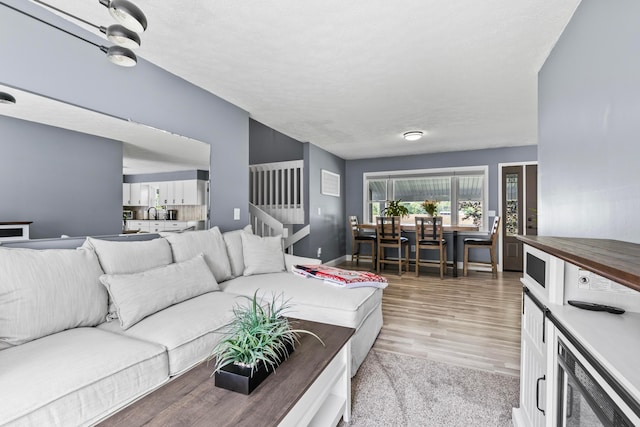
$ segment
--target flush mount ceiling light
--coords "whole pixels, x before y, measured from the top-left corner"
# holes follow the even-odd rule
[[[424,133],[421,131],[408,131],[403,134],[404,139],[408,141],[415,141],[421,139]]]
[[[4,92],[0,92],[0,104],[14,104],[16,103],[16,99],[11,94]]]
[[[128,0],[99,0],[100,3],[109,9],[110,14],[118,21],[127,28],[137,33],[140,33],[145,31],[147,27],[147,21],[143,12],[136,6]]]

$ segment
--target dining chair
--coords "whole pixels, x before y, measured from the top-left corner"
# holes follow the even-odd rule
[[[443,223],[442,217],[420,216],[415,216],[415,222],[416,244],[416,277],[419,277],[420,266],[430,266],[435,263],[439,266],[441,280],[446,273],[447,263],[447,242],[443,237]],[[424,259],[420,258],[422,250],[434,251],[438,252],[438,260]]]
[[[372,266],[372,270],[376,265],[375,261],[376,257],[376,236],[375,232],[365,232],[360,228],[357,216],[349,216],[349,222],[351,230],[352,241],[351,248],[352,246],[351,263],[353,265],[354,258],[356,261],[356,265],[359,265],[359,261],[361,258],[371,260]],[[361,245],[371,245],[370,255],[364,254],[361,253]]]
[[[398,275],[402,276],[402,265],[405,264],[405,271],[409,270],[409,241],[407,237],[402,236],[401,231],[401,216],[391,216],[387,217],[376,217],[377,256],[377,273],[379,273],[381,264],[398,264]],[[385,248],[397,249],[398,259],[389,259],[385,257]],[[403,247],[405,250],[405,256],[403,261],[402,252]]]
[[[493,277],[497,278],[497,257],[496,253],[497,241],[499,233],[500,217],[496,216],[494,219],[493,225],[490,233],[487,238],[464,238],[464,262],[463,275],[467,277],[468,267],[469,264],[488,264],[484,262],[469,262],[469,250],[472,248],[482,248],[489,249],[490,253],[490,263]]]

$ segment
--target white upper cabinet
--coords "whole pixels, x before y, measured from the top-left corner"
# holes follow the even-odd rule
[[[132,205],[131,200],[131,193],[130,184],[128,183],[123,183],[122,187],[123,187],[122,197],[123,201],[123,206],[128,206]]]
[[[152,183],[141,183],[123,184],[123,205],[140,206],[155,206],[155,189],[158,188],[159,201],[160,205],[166,206],[193,205],[202,205],[206,204],[206,181],[193,179],[195,180],[168,181]]]

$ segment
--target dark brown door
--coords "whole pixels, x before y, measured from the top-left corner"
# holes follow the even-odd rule
[[[537,235],[537,165],[523,165],[521,166],[510,166],[502,168],[502,228],[501,233],[503,245],[503,271],[523,271],[523,246],[516,236],[521,235]]]
[[[525,198],[526,216],[526,227],[525,234],[536,236],[538,228],[537,224],[537,165],[527,165],[526,168],[525,182],[526,194]]]

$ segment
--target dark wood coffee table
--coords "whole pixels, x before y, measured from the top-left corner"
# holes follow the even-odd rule
[[[290,357],[256,389],[248,396],[215,387],[212,376],[213,364],[202,363],[106,419],[99,426],[226,426],[267,426],[308,425],[311,421],[315,425],[335,426],[342,416],[348,423],[350,416],[351,399],[350,338],[356,330],[327,324],[292,319],[297,327],[309,330],[317,334],[326,343],[324,348],[313,336],[301,335],[300,342]]]

